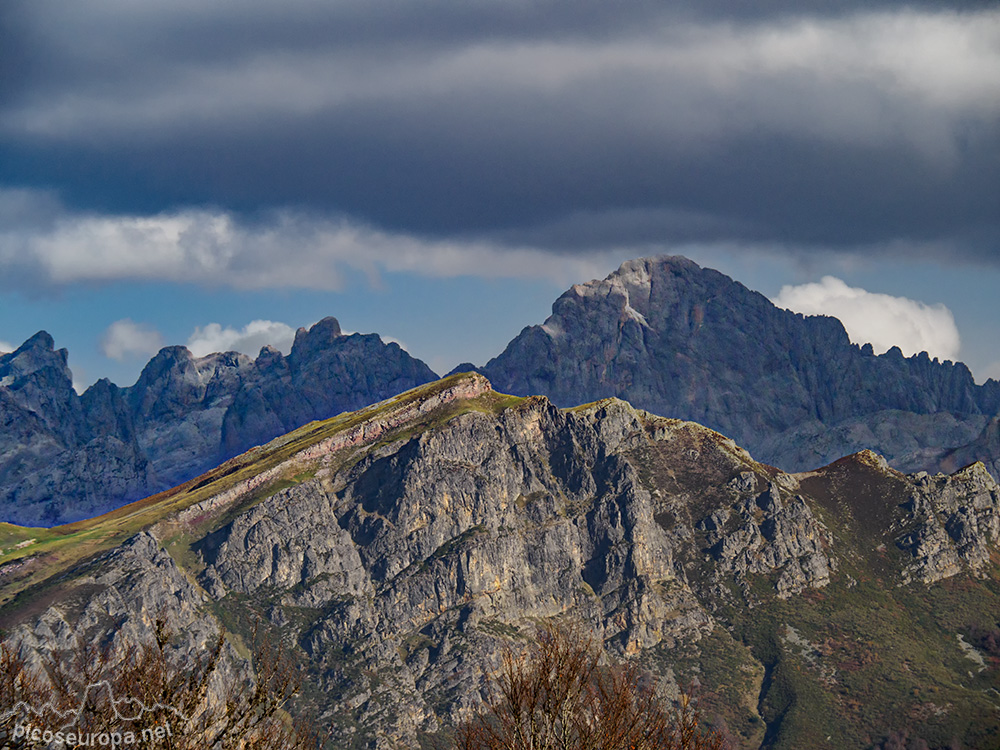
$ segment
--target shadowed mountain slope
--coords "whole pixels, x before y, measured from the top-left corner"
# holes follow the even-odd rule
[[[977,386],[963,364],[932,361],[925,355],[904,358],[897,348],[879,357],[850,343],[840,321],[824,317],[804,317],[775,307],[767,299],[723,275],[679,257],[630,261],[604,280],[574,286],[554,303],[552,316],[542,325],[527,328],[481,370],[504,391],[524,395],[542,393],[564,407],[613,395],[659,414],[698,421],[734,438],[761,459],[788,470],[806,470],[869,447],[903,471],[953,469],[979,459],[997,476],[1000,469],[995,419],[1000,411],[1000,382]],[[244,450],[304,424],[383,399],[436,377],[425,364],[373,334],[344,336],[335,318],[328,318],[299,333],[288,357],[266,346],[255,360],[233,351],[196,358],[184,347],[166,347],[150,361],[135,384],[124,389],[102,380],[80,397],[73,390],[64,350],[55,351],[51,337],[41,332],[0,362],[0,518],[27,524],[54,524],[81,519],[183,481]]]

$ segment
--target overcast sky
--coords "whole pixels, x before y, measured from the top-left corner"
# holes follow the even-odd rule
[[[628,257],[677,252],[718,268],[789,308],[841,316],[853,338],[968,362],[978,379],[1000,375],[1000,16],[996,2],[825,2],[813,13],[802,0],[560,1],[316,0],[209,2],[202,0],[4,0],[0,10],[0,350],[44,328],[65,348],[81,385],[104,375],[127,385],[158,346],[187,342],[197,354],[230,346],[253,352],[267,341],[287,349],[294,328],[334,314],[348,330],[379,331],[443,372],[464,359],[482,364],[521,329],[544,319],[554,298],[572,283],[605,275]]]

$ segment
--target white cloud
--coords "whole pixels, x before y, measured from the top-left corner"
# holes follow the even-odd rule
[[[288,355],[293,343],[296,330],[284,323],[266,320],[254,320],[241,329],[229,327],[223,328],[219,323],[211,323],[203,327],[197,327],[188,340],[187,347],[198,358],[214,352],[237,351],[256,357],[262,347],[268,344]]]
[[[72,385],[73,388],[78,395],[82,395],[92,384],[86,372],[77,368],[71,369]]]
[[[165,345],[162,335],[155,329],[147,325],[139,324],[128,318],[113,322],[107,329],[102,337],[100,347],[103,354],[112,359],[120,361],[133,356],[148,356],[155,353]]]
[[[8,353],[14,351],[15,347],[9,343],[5,341],[0,340],[0,353]]]
[[[0,278],[17,285],[58,286],[81,282],[139,281],[144,280],[210,283],[248,289],[287,287],[332,290],[342,287],[344,270],[354,269],[377,279],[380,272],[408,272],[437,277],[473,276],[492,277],[547,278],[562,284],[602,271],[608,264],[606,254],[560,256],[540,248],[505,246],[484,241],[437,240],[379,230],[347,219],[334,220],[288,211],[275,211],[267,221],[247,227],[226,212],[192,209],[148,216],[83,214],[64,211],[59,219],[26,227],[22,226],[0,230]],[[39,192],[38,202],[50,203],[52,195]]]
[[[773,301],[777,306],[807,315],[828,315],[840,319],[852,342],[859,344],[871,343],[876,353],[882,353],[894,346],[898,346],[906,356],[925,351],[932,357],[956,360],[960,349],[960,337],[951,312],[944,304],[930,305],[903,297],[896,297],[851,287],[836,277],[826,276],[818,283],[811,283],[795,286],[784,286]]]

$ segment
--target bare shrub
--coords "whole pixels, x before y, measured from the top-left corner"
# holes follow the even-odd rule
[[[580,630],[547,625],[539,630],[536,642],[524,654],[505,653],[499,675],[493,679],[491,704],[459,729],[454,746],[459,750],[724,750],[726,743],[720,735],[699,729],[700,716],[688,693],[682,693],[675,706],[668,708],[657,692],[657,683],[632,665],[601,665],[602,645]]]

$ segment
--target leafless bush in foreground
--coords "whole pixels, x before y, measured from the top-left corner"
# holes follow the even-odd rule
[[[657,693],[655,680],[645,679],[636,666],[601,666],[602,645],[579,630],[550,626],[540,628],[536,642],[524,654],[505,653],[500,673],[492,681],[493,701],[457,732],[455,750],[725,750],[727,744],[719,734],[699,729],[699,714],[688,693],[682,693],[675,706],[668,708]]]

